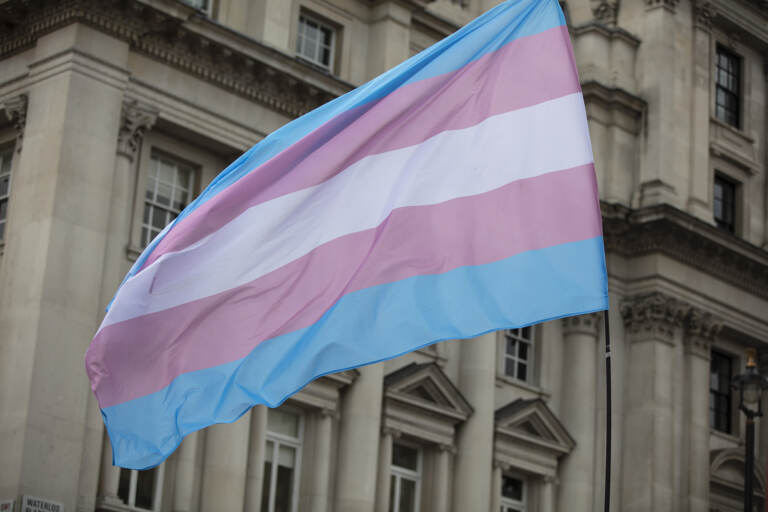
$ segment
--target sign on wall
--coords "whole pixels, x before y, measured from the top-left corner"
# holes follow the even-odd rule
[[[2,500],[4,501],[0,501],[0,512],[14,512],[15,510],[15,500]]]
[[[22,503],[21,512],[64,512],[63,504],[45,499],[29,496],[22,496]]]

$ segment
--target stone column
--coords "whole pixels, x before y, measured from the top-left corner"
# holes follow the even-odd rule
[[[678,301],[659,292],[648,295],[640,296],[626,302],[621,309],[629,348],[626,366],[625,393],[625,411],[622,483],[622,503],[619,508],[625,512],[672,512],[675,497],[676,485],[673,479],[674,455],[677,446],[673,441],[673,376],[678,371],[674,366],[674,348],[676,328],[681,326],[686,307]]]
[[[502,479],[503,471],[509,466],[499,461],[494,459],[493,466],[491,488],[491,506],[490,508],[491,512],[499,512],[501,505]]]
[[[249,412],[233,423],[213,425],[207,429],[204,457],[200,512],[215,512],[221,510],[243,510],[245,501],[246,474],[249,449],[248,444],[249,440],[251,412]]]
[[[104,317],[106,307],[120,283],[127,268],[126,249],[129,238],[130,215],[133,210],[132,206],[135,160],[145,131],[149,130],[156,120],[156,114],[146,107],[142,107],[135,102],[124,102],[122,111],[111,194],[107,236],[103,260],[104,264],[99,305],[96,314],[99,321]],[[79,506],[81,510],[94,510],[90,502],[95,494],[95,486],[103,428],[103,422],[100,410],[94,395],[89,392],[88,398],[85,440],[81,463],[81,471],[79,487]]]
[[[186,436],[177,452],[176,459],[176,467],[173,500],[173,512],[190,512],[194,509],[195,496],[194,492],[199,486],[199,472],[197,459],[200,434],[199,432],[194,432]]]
[[[369,41],[368,46],[367,73],[369,79],[374,77],[402,62],[410,56],[409,38],[411,19],[411,10],[404,4],[391,0],[385,0],[376,3],[372,10],[368,32]]]
[[[325,409],[319,410],[319,416],[317,425],[316,446],[314,457],[314,475],[312,489],[312,505],[311,510],[314,512],[326,512],[329,508],[330,474],[331,451],[332,437],[332,421],[336,414],[335,410]]]
[[[709,448],[710,427],[709,422],[709,386],[711,345],[723,325],[711,315],[692,308],[686,317],[684,343],[685,364],[687,384],[687,401],[685,411],[686,431],[688,462],[685,466],[688,480],[687,512],[709,512],[709,483],[710,479]]]
[[[496,370],[496,333],[492,332],[473,339],[461,341],[460,348],[459,388],[474,409],[474,413],[458,428],[457,443],[457,451],[454,474],[454,510],[459,511],[472,510],[487,511],[490,506],[494,429],[494,401]]]
[[[711,171],[709,158],[710,152],[710,114],[712,99],[710,89],[711,71],[713,67],[711,52],[711,25],[714,14],[714,8],[710,0],[694,0],[692,5],[694,21],[692,47],[692,90],[690,95],[691,113],[691,141],[690,145],[691,163],[688,177],[689,185],[688,212],[709,223],[714,222],[711,204],[714,178]]]
[[[262,405],[257,405],[251,411],[251,426],[247,470],[245,500],[245,506],[244,510],[247,512],[260,512],[262,497],[264,476],[265,454],[268,410],[266,406]]]
[[[110,441],[104,430],[101,469],[99,494],[104,504],[109,505],[122,504],[122,502],[118,497],[118,493],[120,472],[120,468],[112,464],[112,453]]]
[[[391,480],[390,472],[393,450],[393,443],[395,439],[399,438],[401,434],[399,431],[384,427],[380,440],[379,458],[377,476],[376,504],[375,509],[376,512],[388,512],[390,508]]]
[[[451,495],[450,466],[450,457],[454,451],[454,447],[450,445],[440,444],[438,447],[438,451],[436,459],[436,487],[434,493],[434,503],[433,510],[442,511],[450,511]]]
[[[556,508],[558,479],[552,476],[548,475],[543,477],[542,481],[541,498],[541,512],[555,512],[562,509]]]
[[[577,512],[588,512],[594,509],[595,434],[596,430],[597,390],[598,369],[597,365],[599,313],[563,318],[562,323],[564,341],[563,346],[563,369],[560,418],[568,431],[575,439],[576,444],[572,452],[562,459],[560,475],[561,483],[559,490],[559,509]]]
[[[374,508],[376,489],[376,474],[379,451],[379,437],[380,433],[383,383],[383,364],[375,364],[360,368],[360,375],[351,386],[346,389],[342,402],[341,412],[338,469],[336,484],[336,505],[335,512],[372,512]]]
[[[100,436],[89,429],[87,396],[91,393],[83,368],[83,356],[96,329],[109,215],[121,107],[128,78],[127,67],[129,44],[82,24],[74,22],[41,35],[28,55],[28,102],[22,148],[14,169],[12,199],[9,204],[9,222],[2,264],[4,269],[0,276],[0,442],[4,470],[0,472],[0,496],[34,495],[60,502],[65,510],[77,510],[79,490],[95,487]]]

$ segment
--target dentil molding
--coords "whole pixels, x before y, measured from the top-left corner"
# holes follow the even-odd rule
[[[336,94],[311,85],[291,74],[262,62],[257,55],[246,54],[246,50],[238,51],[224,43],[207,36],[200,29],[213,23],[197,14],[191,14],[185,18],[162,11],[146,3],[130,0],[10,0],[0,5],[0,58],[32,47],[40,36],[73,23],[82,23],[129,43],[131,49],[245,97],[259,102],[290,117],[297,117],[333,99]],[[253,47],[277,56],[291,66],[295,65],[295,59],[254,42],[249,42]],[[190,13],[195,13],[195,9],[189,8]]]

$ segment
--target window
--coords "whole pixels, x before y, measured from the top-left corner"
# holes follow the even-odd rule
[[[502,481],[501,512],[525,512],[526,486],[523,480],[506,475],[502,475]]]
[[[333,66],[334,49],[336,36],[336,29],[326,24],[305,15],[301,15],[299,22],[299,29],[297,45],[297,53],[300,57],[326,69],[331,70]]]
[[[299,413],[281,408],[268,410],[264,477],[261,508],[261,512],[295,512],[297,508],[297,496],[301,454],[303,423],[303,418]]]
[[[504,374],[509,377],[529,383],[532,379],[533,345],[534,325],[522,328],[506,330],[505,335],[504,368]]]
[[[718,227],[732,233],[736,233],[736,226],[735,222],[736,214],[736,183],[716,173],[714,187],[714,218]]]
[[[390,491],[390,505],[389,512],[415,512],[419,510],[421,461],[422,455],[420,449],[401,443],[393,443]]]
[[[208,12],[210,1],[208,0],[182,0],[182,2],[195,8]]]
[[[718,352],[712,350],[711,357],[710,386],[710,426],[716,430],[727,433],[732,433],[732,411],[731,390],[732,370],[733,358]]]
[[[141,233],[141,242],[142,248],[147,246],[155,236],[185,208],[191,199],[194,172],[191,167],[173,159],[156,154],[152,154],[146,188],[144,210]]]
[[[719,46],[718,45],[716,55],[716,90],[715,117],[720,120],[736,128],[740,128],[740,72],[741,62],[739,57]]]
[[[125,469],[121,469],[119,479],[118,496],[124,503],[130,507],[140,510],[156,511],[160,510],[162,497],[162,487],[164,468],[164,464],[152,469],[141,471]]]
[[[0,243],[4,240],[5,227],[6,225],[11,182],[11,166],[13,151],[13,147],[7,147],[0,150]]]

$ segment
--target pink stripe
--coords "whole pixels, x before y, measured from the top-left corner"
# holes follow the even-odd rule
[[[378,228],[352,234],[333,240],[310,253],[246,285],[170,309],[107,326],[94,339],[86,357],[88,372],[102,408],[118,404],[162,389],[180,374],[226,363],[244,357],[262,341],[312,325],[342,296],[354,291],[419,275],[443,273],[461,266],[486,264],[526,251],[595,237],[601,235],[601,221],[597,207],[597,192],[592,164],[514,182],[488,193],[456,199],[436,205],[396,209]]]
[[[252,206],[292,192],[316,185],[332,177],[364,157],[417,144],[443,131],[470,127],[491,116],[526,107],[580,91],[578,76],[572,62],[569,35],[566,27],[560,26],[532,36],[516,39],[497,51],[486,55],[454,72],[406,85],[378,101],[351,110],[334,119],[215,196],[185,218],[167,234],[144,263],[143,269],[166,253],[180,250],[216,230]]]

